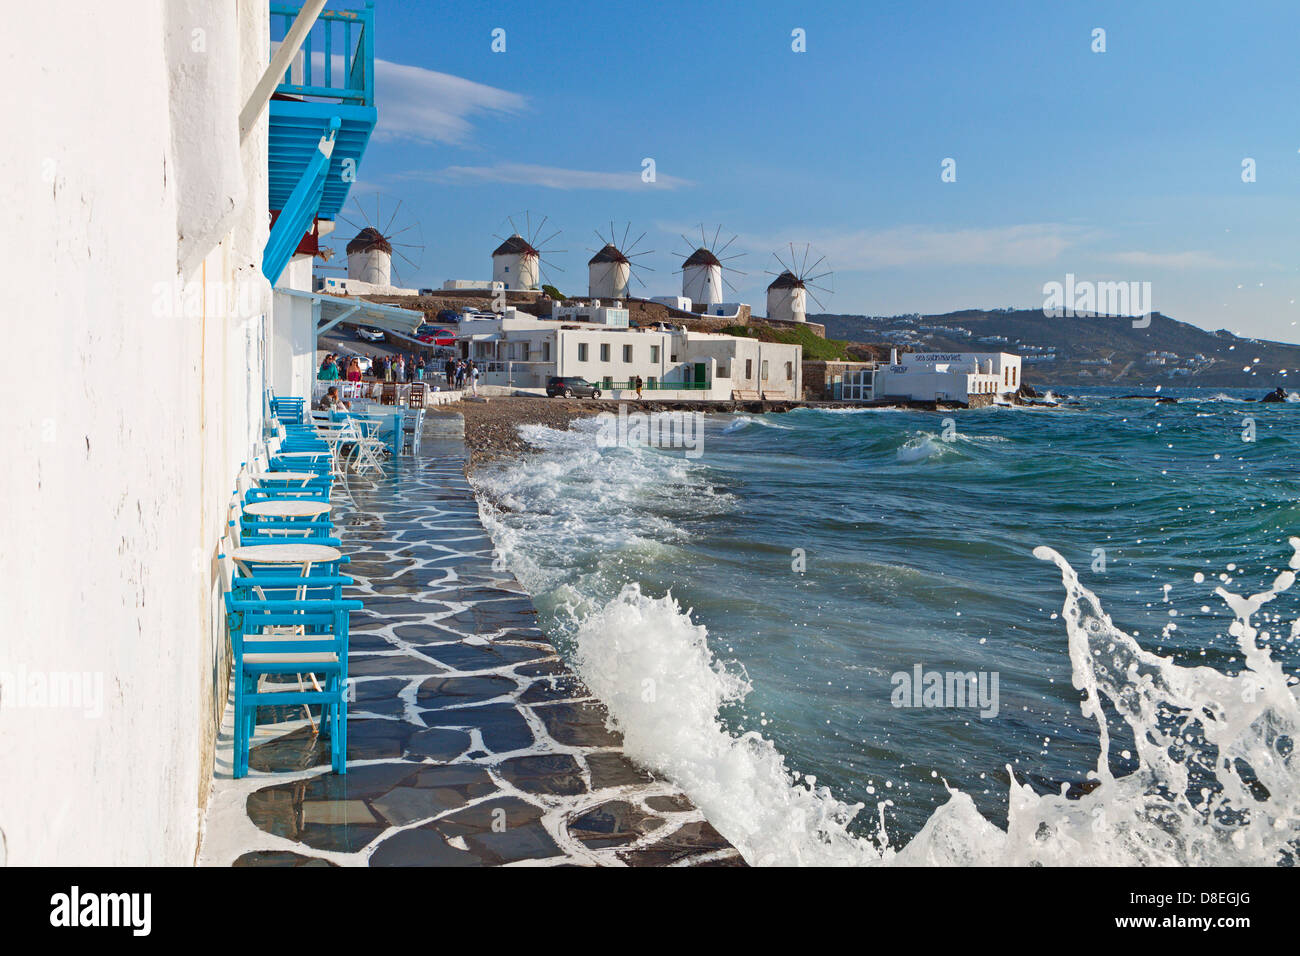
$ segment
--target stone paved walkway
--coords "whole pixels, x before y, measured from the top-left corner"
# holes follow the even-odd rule
[[[365,610],[352,616],[350,666],[356,700],[350,708],[348,774],[330,774],[327,751],[299,711],[265,712],[255,742],[246,779],[230,778],[230,726],[222,733],[200,862],[209,865],[744,865],[740,857],[679,791],[631,763],[622,753],[620,737],[606,729],[604,709],[569,671],[538,626],[532,602],[508,572],[494,571],[492,543],[482,528],[474,496],[464,476],[465,450],[461,441],[425,439],[420,462],[404,461],[396,477],[375,483],[350,479],[348,493],[338,488],[332,515],[351,561],[344,571],[359,582],[349,595],[364,600]]]

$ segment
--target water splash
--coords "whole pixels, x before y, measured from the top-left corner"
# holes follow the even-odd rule
[[[481,500],[488,528],[525,588],[566,603],[573,661],[585,683],[606,703],[631,757],[679,785],[751,863],[782,865],[974,864],[1125,865],[1288,864],[1300,859],[1300,765],[1294,751],[1300,717],[1294,684],[1268,652],[1269,634],[1256,626],[1261,608],[1292,587],[1300,564],[1300,539],[1290,540],[1297,553],[1269,589],[1249,596],[1217,590],[1236,618],[1229,631],[1240,648],[1238,673],[1186,666],[1144,649],[1138,640],[1117,628],[1062,555],[1043,546],[1033,553],[1058,568],[1065,590],[1063,612],[1073,684],[1082,694],[1081,711],[1097,725],[1098,757],[1083,791],[1040,794],[1008,769],[1007,826],[1001,829],[979,813],[970,795],[955,789],[904,847],[892,844],[884,828],[885,804],[850,803],[800,774],[762,733],[730,731],[722,715],[751,692],[744,668],[714,657],[706,629],[669,595],[654,597],[631,583],[621,559],[607,569],[611,590],[584,575],[558,574],[566,559],[552,555],[538,564],[539,543],[556,539],[627,555],[648,515],[667,516],[652,538],[673,542],[673,518],[711,505],[684,490],[701,491],[696,469],[648,453],[600,452],[581,434],[539,433],[552,453],[477,480],[512,510],[499,512]],[[573,494],[572,487],[601,489],[600,495]],[[1279,638],[1288,628],[1269,622]],[[1300,637],[1300,621],[1289,632]]]
[[[1034,555],[1057,565],[1067,592],[1063,607],[1074,686],[1085,694],[1081,709],[1097,723],[1100,750],[1087,793],[1040,795],[1010,772],[1006,831],[981,816],[970,796],[955,789],[904,848],[892,847],[884,827],[884,802],[875,807],[880,819],[870,836],[858,836],[849,826],[865,807],[840,801],[828,788],[808,784],[768,739],[755,732],[731,733],[720,716],[724,707],[742,701],[752,687],[742,668],[719,661],[708,648],[707,631],[669,596],[653,598],[632,583],[605,605],[574,603],[574,664],[585,683],[608,706],[612,725],[624,734],[628,755],[679,785],[753,865],[1203,865],[1295,863],[1300,845],[1300,772],[1293,744],[1300,731],[1300,710],[1286,674],[1260,644],[1251,616],[1295,582],[1294,570],[1280,574],[1271,589],[1248,597],[1217,589],[1237,617],[1230,630],[1238,641],[1246,666],[1234,676],[1206,667],[1184,667],[1146,650],[1114,624],[1065,559],[1051,548],[1038,547]],[[1112,771],[1112,733],[1102,701],[1130,728],[1138,767],[1123,776]],[[1300,549],[1290,565],[1300,568]]]

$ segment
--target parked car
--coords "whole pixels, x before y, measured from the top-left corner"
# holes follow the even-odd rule
[[[454,334],[448,330],[439,328],[434,328],[425,330],[423,329],[417,332],[417,339],[422,342],[439,346],[452,346],[455,342],[455,338]]]
[[[359,326],[356,330],[356,336],[364,340],[372,342],[381,342],[385,340],[386,333],[382,330],[375,327],[369,327]]]
[[[549,397],[563,397],[567,398],[580,397],[600,398],[601,392],[599,388],[588,382],[583,377],[571,376],[569,377],[550,377],[547,382],[546,391]]]
[[[437,322],[444,324],[457,324],[461,319],[460,313],[451,309],[443,309],[438,312],[436,318]]]

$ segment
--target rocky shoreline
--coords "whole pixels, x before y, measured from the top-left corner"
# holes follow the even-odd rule
[[[440,410],[463,415],[465,444],[469,450],[469,471],[489,460],[504,457],[518,457],[530,451],[532,447],[519,435],[518,426],[533,424],[566,431],[575,420],[607,412],[617,415],[619,406],[646,413],[677,411],[696,411],[711,414],[752,414],[783,413],[798,408],[844,408],[844,402],[750,401],[606,401],[518,396],[463,400],[443,406]],[[966,406],[946,403],[881,401],[861,403],[861,407],[903,407],[929,411],[959,410]]]

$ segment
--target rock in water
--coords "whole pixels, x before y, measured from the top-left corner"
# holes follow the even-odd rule
[[[1264,396],[1260,401],[1265,402],[1287,402],[1287,394],[1283,388],[1279,386],[1273,391]]]

